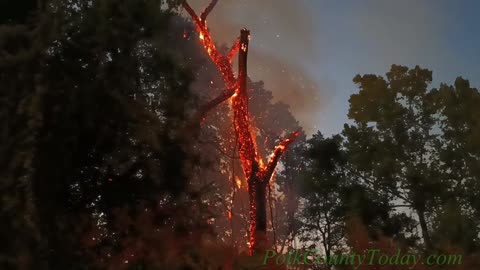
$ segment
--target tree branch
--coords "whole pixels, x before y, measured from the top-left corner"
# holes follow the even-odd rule
[[[226,55],[230,63],[231,63],[234,57],[238,52],[240,48],[240,37],[238,37],[233,45]]]
[[[264,173],[266,177],[262,179],[264,179],[269,182],[271,176],[273,173],[276,167],[281,156],[288,146],[289,145],[294,142],[295,138],[299,136],[300,135],[300,131],[295,131],[297,132],[294,132],[289,136],[285,139],[280,142],[278,146],[276,146],[273,153],[272,154],[264,172]]]
[[[213,9],[217,3],[219,1],[217,0],[212,0],[210,3],[201,14],[200,16],[200,20],[203,22],[207,21],[206,20],[206,18]]]
[[[186,10],[194,21],[194,22],[197,26],[198,27],[203,24],[202,23],[202,22],[193,9],[188,3],[186,0],[184,0],[182,3],[183,8]]]
[[[215,64],[222,75],[224,81],[227,89],[223,91],[220,95],[215,98],[201,107],[194,117],[194,121],[202,121],[208,112],[221,103],[232,97],[237,87],[237,80],[234,74],[233,69],[229,60],[228,57],[218,52],[210,32],[206,26],[205,19],[212,10],[218,1],[219,0],[213,0],[209,5],[202,13],[200,17],[198,16],[186,0],[182,0],[182,5],[189,14],[194,22],[201,42],[205,50],[212,61]]]
[[[347,171],[352,175],[357,177],[361,179],[367,184],[373,186],[374,186],[374,182],[368,179],[364,176],[359,173],[355,172],[354,170],[350,169],[347,168]],[[390,189],[387,189],[386,192],[391,193],[389,194],[395,196],[398,198],[404,200],[404,202],[409,203],[407,204],[412,204],[412,201],[398,192],[398,191]]]
[[[235,88],[231,88],[233,89],[227,89],[225,90],[219,95],[215,98],[200,107],[195,118],[196,121],[201,121],[206,118],[207,113],[211,110],[231,97],[235,92]]]
[[[206,26],[205,21],[198,17],[194,10],[191,7],[186,0],[182,2],[183,6],[192,18],[196,26],[199,37],[202,44],[204,48],[213,62],[219,67],[225,66],[224,62],[228,62],[223,55],[219,53],[216,47],[210,32]]]

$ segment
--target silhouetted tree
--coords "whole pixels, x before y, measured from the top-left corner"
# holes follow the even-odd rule
[[[401,66],[393,65],[385,78],[377,75],[356,76],[353,81],[360,87],[360,92],[351,96],[350,103],[349,118],[355,121],[353,125],[345,125],[344,133],[346,140],[345,148],[351,166],[350,173],[363,186],[377,193],[387,194],[392,207],[400,206],[413,211],[417,215],[425,247],[430,250],[435,246],[432,241],[433,219],[442,220],[441,213],[452,209],[451,200],[459,202],[457,209],[464,209],[460,215],[465,217],[468,235],[475,235],[474,231],[479,227],[472,223],[476,198],[478,198],[478,175],[475,168],[478,163],[478,153],[477,140],[478,122],[473,118],[479,111],[473,103],[478,99],[478,90],[469,87],[468,81],[457,79],[454,87],[442,85],[440,90],[427,88],[432,79],[432,72],[418,67],[411,69]],[[473,242],[478,242],[478,235],[474,238]],[[451,241],[457,242],[452,236]]]
[[[1,144],[0,151],[2,214],[1,237],[4,243],[1,247],[1,264],[4,269],[18,268],[31,269],[32,264],[38,269],[92,269],[80,242],[89,225],[105,222],[106,234],[115,236],[115,216],[113,210],[117,208],[135,209],[134,205],[143,202],[149,209],[161,199],[176,203],[174,198],[184,194],[190,165],[190,138],[183,133],[193,105],[189,85],[193,77],[186,65],[176,62],[175,44],[169,43],[168,26],[173,13],[160,9],[161,1],[49,1],[43,10],[34,16],[7,21],[8,25],[0,25]],[[155,222],[160,223],[168,218],[168,213],[156,213]],[[120,233],[103,244],[115,247]],[[136,211],[129,211],[134,218]]]

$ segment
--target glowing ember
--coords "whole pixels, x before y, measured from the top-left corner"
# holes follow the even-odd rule
[[[242,182],[240,178],[236,177],[236,182],[235,180],[237,188],[240,189],[241,187]]]
[[[247,51],[247,46],[244,44],[241,45],[241,50],[245,52]]]

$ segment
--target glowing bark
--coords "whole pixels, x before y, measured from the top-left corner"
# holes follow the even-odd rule
[[[273,174],[281,155],[300,133],[295,132],[281,142],[274,150],[267,164],[264,164],[257,150],[255,129],[251,122],[248,107],[247,78],[247,58],[250,35],[248,29],[242,29],[238,38],[230,51],[225,55],[219,53],[215,45],[206,25],[206,17],[211,12],[218,1],[213,0],[199,18],[187,2],[183,0],[183,6],[192,18],[204,48],[221,73],[227,89],[200,109],[199,116],[203,118],[207,112],[231,97],[234,127],[239,139],[239,155],[248,185],[250,222],[249,231],[249,246],[251,254],[255,252],[260,252],[268,247],[267,239],[266,204],[267,187]],[[238,51],[238,78],[235,77],[231,63],[234,56]]]

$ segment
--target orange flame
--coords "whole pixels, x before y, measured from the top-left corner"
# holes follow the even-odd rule
[[[238,189],[240,189],[242,184],[242,182],[240,178],[238,177],[236,177],[235,182]]]

